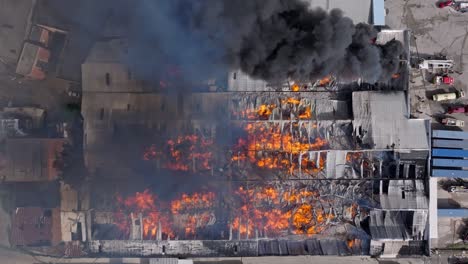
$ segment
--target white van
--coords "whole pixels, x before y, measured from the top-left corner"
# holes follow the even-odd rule
[[[433,100],[436,101],[453,100],[459,98],[465,97],[464,91],[458,91],[460,92],[445,93],[437,94],[433,95]]]

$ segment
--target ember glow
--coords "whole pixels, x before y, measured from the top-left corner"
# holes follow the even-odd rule
[[[300,86],[297,84],[293,84],[291,87],[291,91],[296,92],[298,92],[300,90]]]
[[[182,194],[180,197],[168,202],[158,200],[156,195],[151,193],[148,189],[141,193],[139,192],[124,199],[118,194],[117,199],[120,209],[116,216],[116,224],[119,228],[126,236],[130,236],[131,224],[131,218],[134,217],[138,218],[141,214],[143,225],[143,239],[157,239],[158,229],[161,237],[174,238],[177,236],[187,237],[194,234],[198,228],[205,227],[214,221],[214,215],[212,211],[215,197],[214,193],[210,192],[204,193]]]
[[[168,237],[172,237],[172,232],[169,227],[167,216],[162,215],[157,204],[157,197],[148,190],[143,191],[145,192],[138,192],[133,196],[128,197],[125,199],[119,195],[117,197],[119,208],[118,216],[116,221],[117,225],[126,236],[130,236],[131,219],[132,217],[137,218],[142,217],[143,223],[143,230],[142,234],[144,239],[156,239],[158,228],[161,228],[161,233],[163,233]]]
[[[231,160],[235,161],[246,160],[260,168],[275,169],[284,169],[292,173],[293,172],[300,169],[307,170],[323,169],[324,163],[321,155],[318,162],[310,160],[306,152],[310,151],[318,150],[327,145],[326,141],[320,138],[315,138],[311,139],[306,137],[298,138],[294,138],[289,131],[285,130],[281,131],[280,127],[273,125],[267,126],[261,123],[249,123],[244,128],[247,133],[247,139],[240,138],[236,147],[237,151]]]
[[[154,144],[145,149],[143,156],[144,160],[162,159],[163,163],[163,167],[171,170],[182,171],[187,171],[191,170],[195,171],[212,169],[211,168],[212,153],[210,148],[214,142],[210,139],[205,139],[200,136],[194,135],[189,135],[185,136],[180,136],[174,139],[171,139],[166,142],[163,147],[159,148]]]
[[[122,200],[127,215],[142,213],[144,217],[144,239],[152,239],[161,231],[166,237],[180,239],[196,239],[199,234],[211,227],[219,220],[215,216],[221,205],[221,211],[227,212],[220,228],[225,232],[222,238],[226,239],[226,230],[230,237],[246,238],[295,235],[311,235],[321,233],[332,223],[337,220],[337,214],[329,207],[330,200],[320,198],[319,192],[306,186],[285,188],[275,185],[261,184],[251,186],[237,185],[222,195],[217,195],[213,192],[201,192],[189,194],[182,194],[175,199],[162,202],[146,191]],[[294,175],[305,173],[313,175],[324,170],[327,153],[321,150],[327,147],[328,142],[318,136],[316,123],[311,121],[312,115],[312,106],[308,100],[295,97],[284,97],[234,114],[247,121],[240,124],[244,133],[237,138],[237,143],[231,148],[232,156],[228,166],[266,172],[282,171]],[[161,146],[154,144],[147,148],[142,156],[144,160],[161,160],[164,168],[186,172],[212,168],[213,141],[193,134],[170,139]],[[348,205],[345,210],[348,216],[354,216],[358,213],[352,205]],[[123,230],[130,229],[124,224],[119,224]],[[275,122],[277,117],[288,122]],[[256,123],[249,120],[261,120]]]
[[[332,78],[331,76],[327,76],[325,77],[319,81],[319,85],[321,86],[325,86],[329,84],[331,82]]]
[[[242,119],[247,119],[251,120],[258,119],[265,120],[269,119],[269,118],[273,111],[277,106],[274,104],[262,104],[256,109],[249,109],[242,111],[239,113],[234,113],[235,116]]]
[[[274,236],[291,234],[306,235],[311,235],[319,233],[325,230],[327,226],[336,216],[331,212],[326,213],[322,206],[318,203],[319,197],[318,193],[304,189],[287,191],[269,186],[264,188],[248,189],[240,187],[236,192],[241,201],[238,208],[235,210],[236,214],[232,223],[232,229],[245,238],[259,235],[264,236]]]
[[[182,194],[171,201],[162,201],[148,190],[123,199],[120,195],[117,199],[121,208],[114,218],[118,227],[127,237],[131,237],[132,224],[131,219],[137,219],[141,217],[143,225],[142,230],[143,239],[152,240],[168,238],[173,239],[196,239],[199,233],[210,228],[216,229],[220,233],[229,230],[230,237],[242,239],[246,238],[297,235],[312,235],[321,233],[344,218],[351,220],[358,214],[358,206],[354,204],[349,204],[343,208],[345,213],[337,215],[330,205],[335,200],[329,198],[321,197],[318,191],[310,190],[307,186],[295,188],[291,186],[287,188],[272,185],[260,186],[241,186],[221,197],[212,192],[204,192],[188,194]],[[232,202],[230,206],[229,219],[225,226],[215,225],[218,221],[215,213],[222,200]]]
[[[284,97],[284,98],[272,100],[266,103],[257,105],[250,108],[237,110],[232,112],[232,116],[236,119],[247,120],[271,120],[280,118],[283,120],[310,120],[312,117],[312,108],[310,100],[293,97]]]

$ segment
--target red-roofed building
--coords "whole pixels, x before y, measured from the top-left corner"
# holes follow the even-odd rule
[[[21,207],[16,209],[12,216],[10,242],[12,246],[49,246],[58,243],[59,241],[60,234],[53,234],[60,231],[60,213],[58,209],[45,209],[37,207]]]

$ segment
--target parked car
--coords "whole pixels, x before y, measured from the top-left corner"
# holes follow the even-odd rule
[[[433,100],[436,101],[452,100],[460,98],[465,97],[465,95],[464,91],[459,91],[457,92],[445,93],[437,94],[433,95]]]
[[[459,113],[468,113],[468,106],[451,106],[449,107],[448,108],[447,114],[448,112],[448,114]]]
[[[464,186],[451,186],[449,192],[468,192],[468,188]]]
[[[446,125],[447,126],[451,126],[464,127],[464,121],[455,119],[453,118],[446,118],[442,119],[442,124]]]
[[[443,1],[438,4],[438,7],[441,8],[442,8],[453,5],[454,4],[453,0],[446,0],[448,1]]]
[[[443,76],[438,75],[440,76],[435,76],[434,81],[435,84],[439,85],[443,83],[444,84],[448,85],[452,85],[454,82],[454,78],[450,76],[446,75],[441,75]]]
[[[455,6],[455,10],[459,12],[464,13],[468,11],[468,3],[466,2],[462,3],[456,3]]]

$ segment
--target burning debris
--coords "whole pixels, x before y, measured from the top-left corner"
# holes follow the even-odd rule
[[[233,119],[246,120],[311,120],[313,116],[312,113],[312,102],[310,99],[302,97],[279,96],[273,99],[267,99],[263,102],[252,101],[247,97],[242,98],[238,101],[234,99],[233,103],[234,105],[232,115]]]
[[[287,171],[291,174],[298,171],[307,172],[316,172],[322,170],[324,166],[324,159],[322,155],[319,155],[318,162],[311,159],[307,152],[319,150],[327,146],[327,141],[320,138],[310,138],[304,130],[298,129],[299,124],[293,124],[292,128],[288,123],[283,127],[278,124],[252,123],[247,123],[244,128],[247,134],[247,138],[239,138],[232,159],[234,161],[243,161],[247,160],[259,168],[276,169],[283,169]]]
[[[339,225],[345,221],[353,221],[358,214],[368,214],[356,204],[341,199],[337,196],[324,195],[321,191],[314,190],[312,186],[303,186],[295,189],[292,185],[282,186],[267,185],[263,186],[241,186],[233,192],[226,194],[225,201],[228,207],[232,208],[230,219],[224,227],[217,225],[216,211],[218,206],[215,202],[217,195],[212,192],[184,194],[170,201],[161,201],[148,190],[123,199],[120,195],[117,199],[121,208],[116,217],[116,224],[127,237],[131,237],[132,219],[139,218],[142,223],[141,231],[143,240],[177,239],[187,239],[196,238],[200,231],[211,228],[221,233],[229,232],[229,238],[234,239],[269,237],[278,237],[292,235],[311,235],[323,233],[329,227]]]
[[[210,192],[206,193],[183,194],[178,198],[168,202],[161,201],[147,189],[141,193],[137,192],[134,196],[130,196],[124,199],[118,194],[117,199],[121,211],[117,212],[116,224],[125,236],[130,237],[132,222],[133,218],[141,217],[142,223],[141,228],[142,232],[141,239],[153,240],[165,238],[172,239],[179,237],[185,238],[195,234],[197,229],[207,226],[212,225],[215,220],[213,212],[213,202],[215,198],[215,194]]]
[[[154,159],[163,159],[164,164],[163,167],[167,169],[178,171],[188,171],[192,168],[192,171],[205,170],[210,170],[211,168],[212,152],[209,150],[213,143],[212,139],[206,139],[200,136],[194,135],[189,135],[185,136],[180,136],[174,139],[170,139],[160,148],[156,147],[156,145],[152,145],[144,150],[143,159],[148,161]]]

